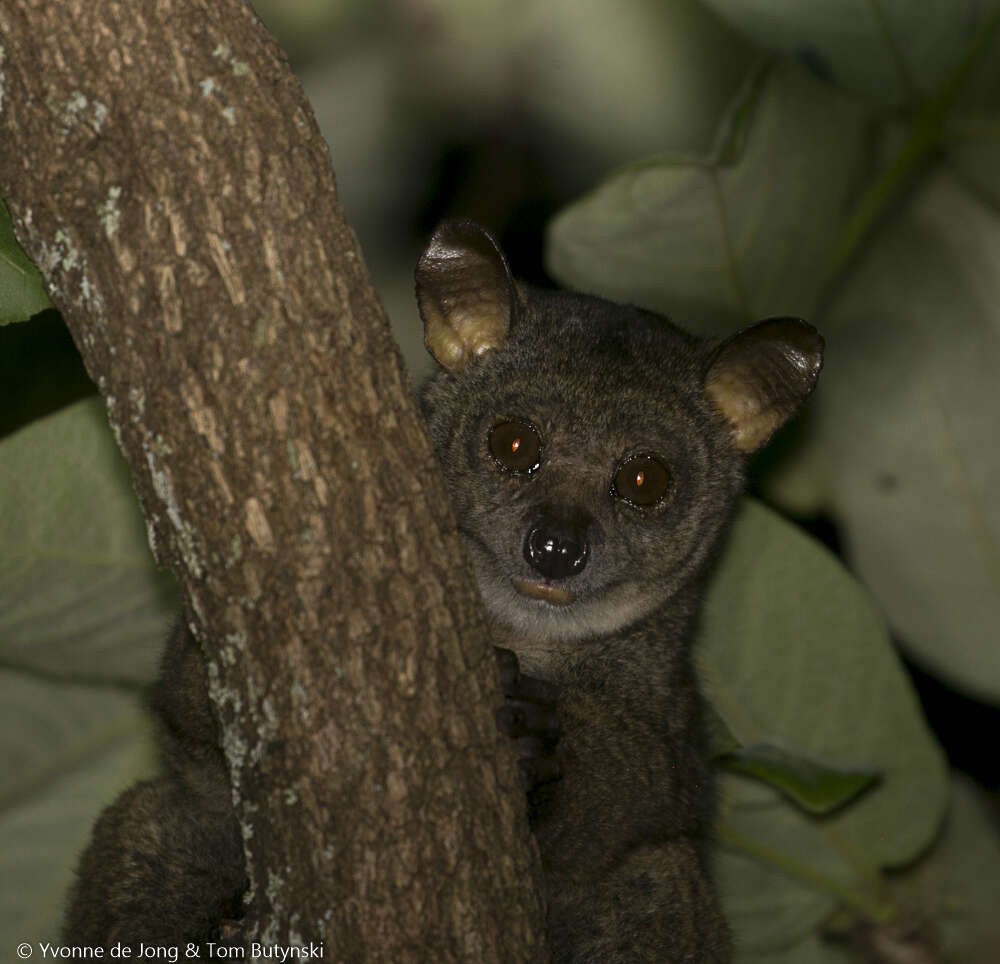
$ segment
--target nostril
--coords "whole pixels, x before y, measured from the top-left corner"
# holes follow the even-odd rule
[[[546,522],[530,529],[524,542],[524,557],[532,568],[546,578],[556,580],[577,574],[585,567],[589,551],[585,533],[575,526],[550,522]]]

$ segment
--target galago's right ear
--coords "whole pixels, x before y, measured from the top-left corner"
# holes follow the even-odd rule
[[[441,366],[452,374],[462,371],[478,356],[506,343],[516,300],[515,287],[507,262],[492,235],[476,223],[464,221],[445,221],[436,230],[418,262],[415,273],[417,302],[424,325],[426,347]]]

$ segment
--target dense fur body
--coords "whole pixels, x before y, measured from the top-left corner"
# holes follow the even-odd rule
[[[505,345],[460,374],[440,373],[424,392],[424,410],[476,572],[497,644],[514,649],[525,672],[559,685],[561,778],[532,792],[532,823],[540,845],[548,886],[551,943],[556,961],[720,961],[728,959],[728,939],[706,868],[704,851],[711,820],[711,787],[690,645],[706,567],[743,482],[743,459],[732,446],[728,427],[701,390],[709,349],[655,315],[575,295],[522,290],[518,297],[530,301],[530,323],[514,329]],[[525,532],[545,513],[588,518],[589,560],[572,582],[575,600],[568,606],[519,595],[511,580],[537,578],[522,550]],[[612,497],[609,491],[615,465],[635,452],[657,452],[673,471],[672,492],[663,505],[642,511]],[[530,477],[501,472],[484,446],[489,427],[504,416],[534,423],[544,441],[543,465]]]
[[[562,777],[532,789],[530,814],[545,869],[550,947],[558,962],[718,962],[730,960],[730,942],[705,859],[712,815],[712,790],[691,648],[703,585],[744,481],[746,459],[797,409],[814,385],[822,363],[822,338],[798,319],[772,319],[718,342],[694,338],[656,314],[581,295],[516,286],[493,238],[469,222],[450,222],[439,228],[417,267],[417,288],[427,346],[442,368],[422,394],[424,410],[487,610],[495,643],[514,650],[525,672],[557,686],[561,739],[556,751]]]
[[[517,287],[492,237],[467,221],[441,226],[417,267],[417,291],[428,347],[443,368],[421,394],[425,416],[484,601],[495,644],[518,655],[501,654],[501,677],[510,713],[497,716],[502,731],[520,739],[533,830],[538,838],[547,885],[549,945],[557,962],[641,962],[705,964],[729,960],[730,942],[707,867],[706,848],[712,817],[712,790],[691,648],[704,582],[743,483],[746,457],[795,411],[819,375],[822,341],[807,324],[788,319],[765,322],[720,343],[696,339],[654,314],[585,296]],[[244,877],[241,847],[200,651],[183,624],[170,638],[156,697],[167,762],[166,776],[128,790],[99,820],[71,899],[65,938],[75,943],[172,943],[216,939],[222,920],[237,913]],[[559,742],[554,739],[552,705],[558,692]]]
[[[66,943],[109,948],[119,942],[136,948],[140,943],[169,946],[219,940],[221,921],[240,916],[246,877],[241,833],[233,810],[228,774],[221,747],[220,732],[208,694],[206,669],[200,649],[184,623],[180,621],[168,639],[153,700],[164,764],[162,776],[132,786],[101,814],[78,869],[76,882],[70,894],[64,928]]]

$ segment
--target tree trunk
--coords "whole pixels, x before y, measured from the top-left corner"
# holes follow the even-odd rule
[[[501,702],[483,614],[436,467],[386,322],[336,197],[328,154],[302,91],[270,35],[241,0],[4,0],[0,13],[0,182],[24,248],[38,264],[101,392],[132,473],[157,558],[176,574],[208,660],[245,846],[253,896],[247,925],[252,936],[283,944],[322,939],[328,960],[530,961],[543,958],[539,873],[511,751],[497,737],[491,708]]]

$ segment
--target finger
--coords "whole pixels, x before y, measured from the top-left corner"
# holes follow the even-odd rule
[[[552,704],[558,701],[559,688],[554,684],[538,678],[519,674],[519,678],[512,692],[504,694],[527,702]]]
[[[554,757],[545,757],[541,758],[521,759],[517,763],[522,784],[525,790],[529,791],[543,784],[561,779],[562,771],[558,759]]]
[[[554,708],[515,701],[510,701],[495,711],[495,716],[500,732],[510,737],[526,737],[533,736],[550,740],[559,738],[559,718]]]
[[[505,695],[511,695],[512,691],[517,688],[520,676],[519,665],[516,654],[510,649],[494,646],[494,650],[497,660],[502,690]]]

